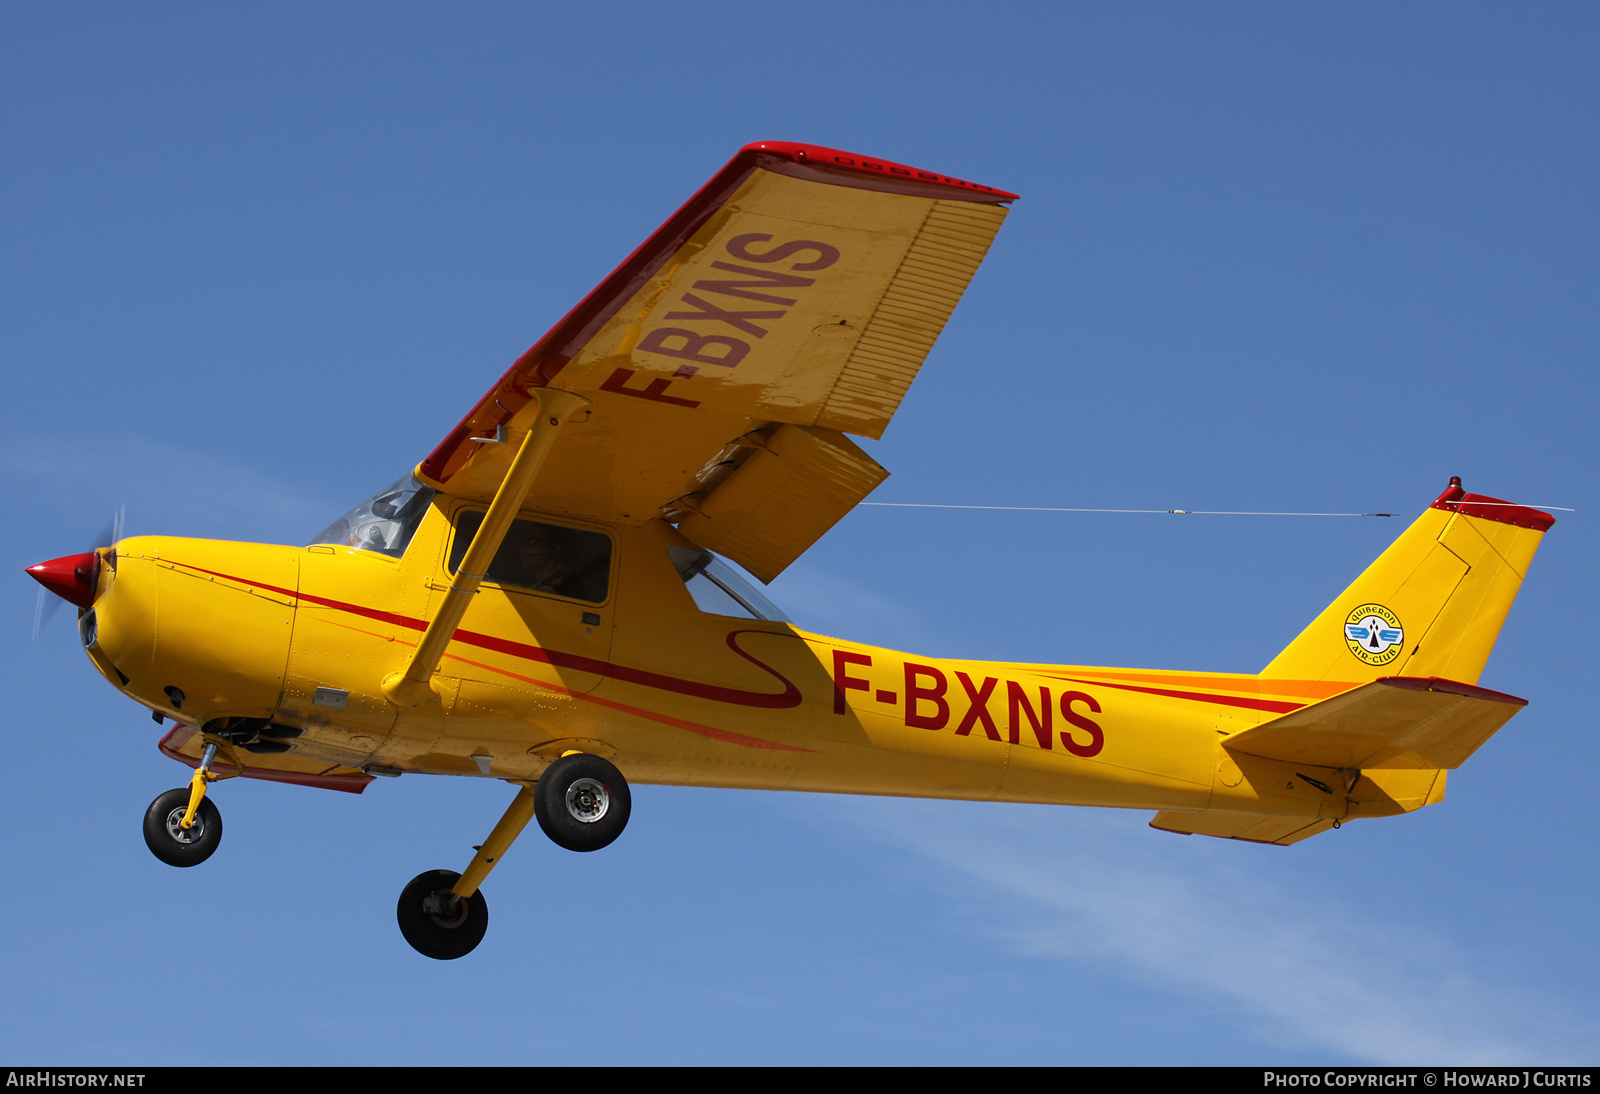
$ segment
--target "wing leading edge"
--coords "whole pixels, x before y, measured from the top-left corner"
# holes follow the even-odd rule
[[[880,437],[987,250],[1015,195],[938,174],[813,146],[765,141],[747,146],[515,364],[418,468],[419,476],[448,495],[488,499],[503,479],[515,446],[484,443],[498,432],[508,439],[526,431],[537,409],[533,391],[547,386],[575,393],[591,404],[552,452],[533,489],[539,509],[587,519],[640,523],[665,516],[696,542],[722,552],[769,582],[889,474],[843,434]]]

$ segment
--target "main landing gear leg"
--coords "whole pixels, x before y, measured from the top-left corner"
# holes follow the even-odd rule
[[[408,944],[427,957],[443,960],[456,959],[472,951],[481,940],[487,927],[487,904],[478,887],[534,815],[534,790],[524,785],[462,875],[443,870],[427,871],[411,881],[402,892],[396,914],[400,929]]]

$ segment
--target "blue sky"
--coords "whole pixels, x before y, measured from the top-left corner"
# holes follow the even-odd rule
[[[0,365],[7,379],[0,458],[12,491],[2,656],[11,711],[0,790],[13,895],[0,904],[0,1058],[27,1063],[1060,1063],[1595,1062],[1600,1032],[1600,946],[1595,940],[1594,546],[1600,13],[1591,5],[597,4],[583,5],[8,5],[0,15]],[[202,869],[173,871],[148,855],[138,829],[147,802],[187,774],[155,751],[156,727],[92,672],[63,613],[35,643],[29,563],[84,549],[119,505],[130,531],[297,543],[423,457],[500,372],[746,141],[809,140],[1017,190],[1023,197],[874,456],[893,472],[878,500],[1129,508],[1419,511],[1458,473],[1471,491],[1571,508],[1548,537],[1481,682],[1531,704],[1451,780],[1444,804],[1279,849],[1155,833],[1143,813],[639,787],[628,833],[604,853],[573,856],[530,831],[488,881],[489,938],[465,961],[434,963],[407,949],[393,923],[395,895],[421,869],[463,866],[511,796],[503,783],[406,777],[352,796],[235,780],[218,789],[228,838]],[[1401,529],[1402,521],[1085,515],[859,509],[771,587],[804,626],[931,655],[1240,671],[1259,669]]]

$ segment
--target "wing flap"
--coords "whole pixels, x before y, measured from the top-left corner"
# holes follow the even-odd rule
[[[1230,750],[1270,759],[1335,768],[1455,769],[1526,704],[1526,700],[1466,684],[1432,678],[1390,677],[1378,680],[1231,736],[1222,743]]]
[[[680,522],[679,530],[694,542],[733,559],[763,581],[770,582],[889,475],[886,471],[840,432],[807,426],[785,425],[778,429]]]

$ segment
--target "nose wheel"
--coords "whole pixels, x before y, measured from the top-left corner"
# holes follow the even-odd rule
[[[187,867],[201,864],[213,854],[220,842],[222,827],[219,810],[206,796],[207,785],[221,778],[234,777],[215,775],[211,766],[220,747],[226,747],[235,767],[235,775],[245,770],[236,755],[226,742],[208,735],[202,756],[189,787],[170,790],[157,797],[146,811],[143,827],[146,844],[159,860],[176,867]]]
[[[208,799],[202,800],[195,811],[190,827],[185,828],[182,823],[189,810],[191,792],[190,788],[178,788],[163,793],[154,800],[145,813],[143,828],[146,843],[158,859],[174,867],[188,867],[200,864],[213,854],[222,839],[222,825],[219,809]]]

